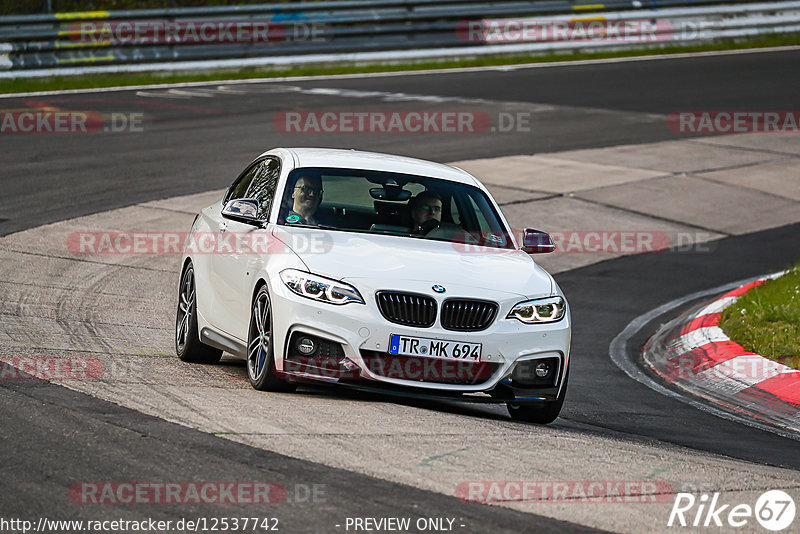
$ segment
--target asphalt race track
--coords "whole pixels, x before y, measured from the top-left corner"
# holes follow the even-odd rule
[[[48,109],[143,113],[143,131],[80,135],[1,135],[0,237],[55,222],[151,201],[226,187],[253,156],[273,146],[324,146],[393,152],[442,162],[686,139],[666,128],[666,116],[680,110],[786,110],[797,109],[800,50],[647,61],[615,62],[570,66],[277,82],[3,98],[2,109]],[[198,505],[136,507],[120,505],[99,509],[66,500],[66,488],[78,480],[272,480],[289,488],[286,502],[274,507],[285,532],[341,532],[346,517],[428,516],[457,518],[460,532],[579,532],[597,524],[561,512],[556,519],[511,508],[467,503],[421,484],[402,484],[375,473],[355,472],[262,449],[189,428],[41,380],[0,380],[2,479],[0,483],[0,517],[43,517],[70,519],[128,516],[161,518],[252,515],[248,506]],[[800,257],[800,223],[715,240],[712,252],[668,252],[627,256],[557,273],[556,278],[571,302],[574,323],[569,393],[560,419],[551,426],[587,444],[609,440],[633,447],[683,448],[750,463],[752,471],[770,473],[779,466],[794,483],[779,487],[798,496],[798,441],[726,420],[663,396],[628,378],[609,358],[610,341],[633,319],[671,300],[726,283],[782,269]],[[274,115],[284,111],[411,110],[479,110],[490,116],[526,114],[532,118],[532,130],[467,135],[282,133],[275,130]],[[406,411],[460,418],[463,427],[482,422],[495,425],[502,441],[503,425],[516,426],[497,408],[416,402],[400,403]],[[681,310],[647,324],[628,345],[634,357],[649,335]],[[325,499],[315,502],[304,493],[313,483],[325,487]],[[386,435],[386,450],[393,448],[394,436]],[[367,395],[360,403],[384,403]],[[527,427],[532,440],[538,427]]]
[[[665,118],[671,112],[684,110],[793,109],[797,101],[797,86],[789,81],[800,78],[797,51],[706,57],[688,60],[675,59],[540,69],[397,76],[262,84],[258,87],[231,86],[224,92],[200,89],[131,91],[6,99],[2,105],[5,109],[36,108],[145,113],[145,130],[135,135],[4,136],[3,153],[15,156],[3,166],[3,195],[0,201],[0,235],[54,221],[150,200],[226,187],[254,155],[274,146],[323,146],[391,152],[442,161],[620,145],[683,137],[664,127]],[[420,135],[306,134],[279,135],[272,127],[273,114],[289,110],[457,110],[478,108],[488,114],[530,112],[533,123],[529,134],[426,136],[423,141]],[[333,99],[325,87],[384,93]]]

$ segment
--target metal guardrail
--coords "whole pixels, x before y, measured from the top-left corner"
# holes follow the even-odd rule
[[[565,0],[508,0],[488,3],[476,0],[347,0],[343,1],[93,12],[0,17],[0,69],[16,71],[23,77],[26,70],[52,70],[54,75],[69,68],[104,65],[117,66],[163,63],[224,61],[281,58],[285,63],[295,56],[302,63],[302,58],[373,53],[397,52],[398,56],[466,55],[583,48],[643,46],[666,42],[688,42],[800,31],[800,2],[738,3],[734,0],[614,0],[601,4],[583,4]],[[527,24],[532,28],[544,23],[574,32],[576,27],[602,21],[608,26],[592,38],[563,38],[565,34],[548,36],[544,27],[513,40],[491,34]],[[649,33],[654,39],[611,39],[607,34],[614,21],[629,25],[639,20],[638,32]],[[480,32],[469,33],[477,22]]]

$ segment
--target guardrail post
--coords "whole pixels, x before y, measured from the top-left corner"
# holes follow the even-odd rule
[[[0,43],[0,70],[6,70],[10,69],[13,65],[12,61],[10,60],[9,55],[13,48],[10,43]]]

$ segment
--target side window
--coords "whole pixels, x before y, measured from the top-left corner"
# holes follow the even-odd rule
[[[443,211],[449,209],[450,213],[450,218],[455,224],[460,225],[462,224],[460,213],[457,204],[456,199],[454,195],[449,198],[448,206],[443,208]],[[447,214],[444,212],[443,216]]]
[[[485,216],[477,205],[475,199],[472,195],[468,195],[467,198],[469,201],[469,208],[473,211],[476,220],[478,224],[482,235],[486,235],[490,230],[489,225],[486,220]]]
[[[482,238],[489,241],[486,245],[505,247],[509,247],[510,241],[500,221],[493,212],[494,211],[486,197],[482,194],[478,192],[472,193],[471,191],[467,196],[469,206],[467,208],[471,216],[478,224]]]
[[[258,163],[253,169],[253,178],[247,193],[247,198],[256,198],[259,202],[259,206],[257,215],[260,220],[265,220],[268,218],[275,194],[280,172],[280,164],[277,159],[267,158]]]
[[[225,202],[234,199],[246,198],[246,193],[251,183],[260,164],[259,162],[246,170],[234,183],[229,190],[225,198]]]

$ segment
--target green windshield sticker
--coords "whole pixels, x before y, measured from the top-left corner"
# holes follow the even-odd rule
[[[295,214],[291,214],[286,217],[286,222],[291,223],[295,223],[299,222],[300,218],[299,216]]]

